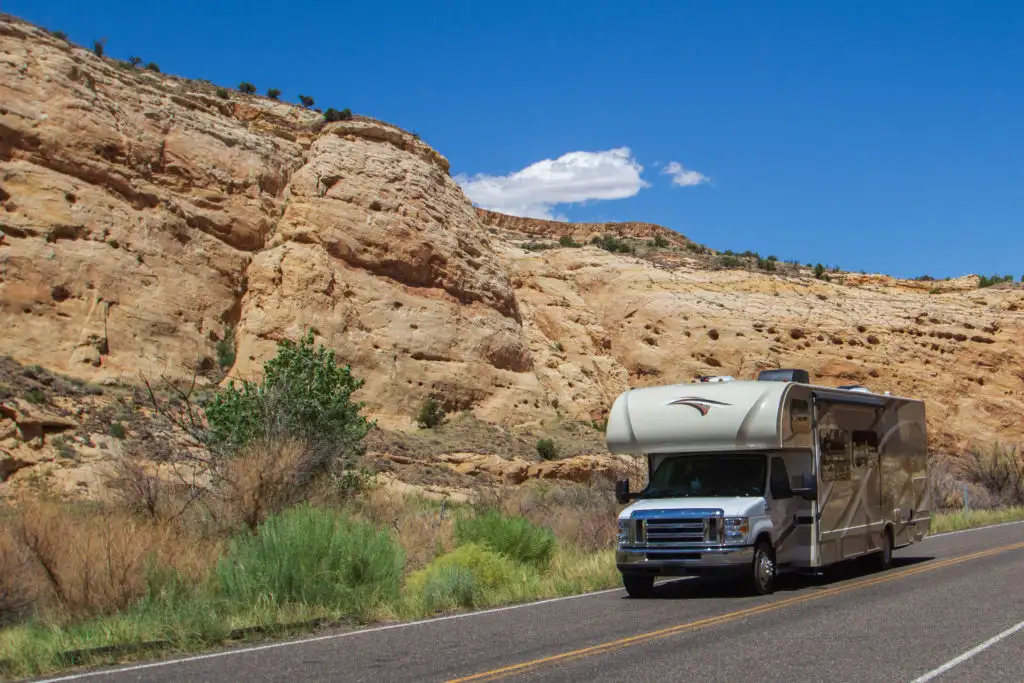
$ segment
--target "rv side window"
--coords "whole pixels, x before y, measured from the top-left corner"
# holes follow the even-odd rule
[[[848,448],[848,431],[841,429],[831,429],[820,433],[821,453],[821,481],[844,481],[851,479],[851,465]]]
[[[878,454],[878,436],[875,431],[863,430],[854,430],[852,434],[853,467],[856,469],[869,466],[875,461]]]

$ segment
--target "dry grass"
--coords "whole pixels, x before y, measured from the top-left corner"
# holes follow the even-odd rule
[[[216,558],[218,545],[215,541],[192,534],[177,524],[144,518],[121,509],[95,506],[69,505],[48,501],[24,500],[19,502],[16,512],[7,518],[1,535],[11,552],[3,555],[14,564],[15,589],[56,618],[79,617],[116,612],[138,600],[146,593],[148,572],[155,567],[172,568],[187,580],[197,582],[206,575]]]

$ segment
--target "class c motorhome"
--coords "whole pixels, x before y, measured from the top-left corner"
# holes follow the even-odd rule
[[[704,382],[630,389],[616,398],[607,420],[606,441],[611,453],[646,456],[649,482],[641,491],[630,492],[628,479],[616,483],[616,499],[627,506],[618,516],[617,565],[630,596],[649,595],[656,577],[735,571],[756,594],[772,593],[778,572],[819,569],[857,556],[875,555],[883,569],[890,567],[893,550],[922,540],[930,525],[925,407],[920,400],[874,393],[862,387],[837,388],[812,385],[804,370],[768,370],[753,381]]]

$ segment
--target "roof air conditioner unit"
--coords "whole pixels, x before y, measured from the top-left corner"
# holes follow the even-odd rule
[[[757,378],[758,381],[773,381],[788,382],[809,383],[809,375],[806,370],[798,369],[773,369],[771,370],[765,370],[760,372]]]

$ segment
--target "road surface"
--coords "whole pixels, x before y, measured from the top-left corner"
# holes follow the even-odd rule
[[[1024,681],[1024,524],[1011,524],[928,538],[923,543],[895,552],[894,567],[885,573],[853,566],[824,581],[794,577],[781,580],[777,593],[763,597],[739,597],[724,587],[688,579],[663,583],[652,599],[630,600],[621,590],[405,625],[334,634],[166,661],[45,679],[97,683],[216,681],[468,682],[501,680],[558,682],[619,683],[625,680],[762,682],[923,681]]]

